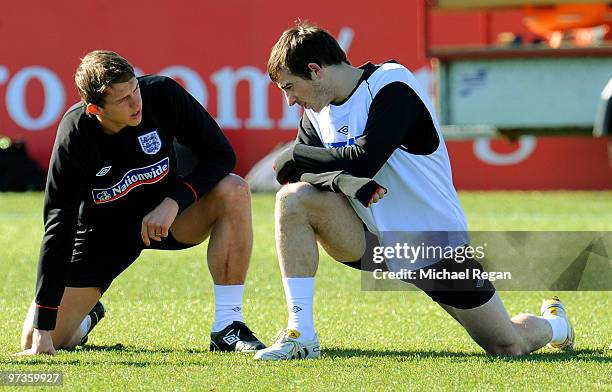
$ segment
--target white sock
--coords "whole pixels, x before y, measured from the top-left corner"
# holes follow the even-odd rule
[[[313,340],[315,336],[313,313],[314,279],[312,276],[307,278],[283,278],[283,284],[287,301],[288,315],[288,328],[298,330],[301,336],[297,339],[304,341],[309,340]]]
[[[568,333],[568,328],[566,320],[564,318],[557,316],[553,316],[552,315],[548,316],[540,317],[544,319],[550,324],[552,331],[552,338],[550,343],[556,343],[556,344],[564,342],[567,337]]]
[[[234,321],[239,321],[243,322],[242,307],[243,299],[244,285],[214,285],[215,307],[215,320],[212,328],[212,332],[219,332]]]
[[[69,347],[73,347],[79,344],[83,338],[89,331],[91,323],[91,319],[89,315],[87,315],[83,320],[68,344]]]
[[[83,320],[81,324],[80,323],[81,339],[89,332],[89,331],[91,324],[91,318],[88,314]]]

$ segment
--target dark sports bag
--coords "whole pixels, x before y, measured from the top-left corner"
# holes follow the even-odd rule
[[[4,137],[0,139],[0,191],[27,191],[44,190],[45,184],[45,174],[38,164],[28,156],[25,142],[21,141],[12,141],[8,138]]]

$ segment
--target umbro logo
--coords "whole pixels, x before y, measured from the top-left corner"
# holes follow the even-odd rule
[[[239,335],[240,331],[238,330],[235,334],[231,332],[235,331],[233,329],[229,331],[222,339],[226,344],[231,345],[239,341],[240,341]]]
[[[292,312],[295,313],[296,313],[302,310],[303,309],[298,306],[293,306],[291,309]]]
[[[104,167],[95,175],[99,177],[106,175],[109,172],[112,167],[113,166],[105,166],[107,167]]]
[[[236,307],[231,309],[231,310],[235,312],[239,312],[243,309],[239,306]]]
[[[346,126],[342,126],[339,130],[338,128],[337,132],[347,136],[349,131],[348,126],[344,125]]]

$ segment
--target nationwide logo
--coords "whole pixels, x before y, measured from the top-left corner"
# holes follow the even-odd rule
[[[127,172],[119,182],[111,187],[104,189],[93,189],[92,194],[95,203],[100,204],[114,201],[124,196],[136,187],[145,184],[152,184],[157,182],[166,176],[169,171],[169,158],[167,157],[160,161],[151,165],[145,167],[133,169]]]

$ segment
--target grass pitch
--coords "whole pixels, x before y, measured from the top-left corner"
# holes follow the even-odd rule
[[[33,295],[38,252],[42,231],[42,194],[0,194],[0,320],[0,371],[64,371],[64,387],[73,390],[413,390],[612,390],[612,317],[610,292],[582,292],[560,293],[577,331],[576,351],[567,355],[543,350],[519,359],[486,356],[457,323],[422,292],[361,292],[359,273],[336,263],[323,253],[316,282],[315,321],[323,349],[322,359],[313,361],[256,362],[247,354],[208,353],[209,332],[213,319],[212,281],[207,271],[204,245],[178,252],[145,251],[139,260],[114,282],[104,299],[108,314],[90,337],[88,346],[52,357],[16,358],[11,355],[18,350],[21,323]],[[486,192],[462,192],[460,196],[472,230],[612,230],[612,192]],[[276,259],[273,232],[273,195],[254,195],[255,245],[245,293],[245,319],[266,344],[286,321],[283,290]],[[538,312],[541,299],[551,292],[503,292],[502,297],[510,313]]]

